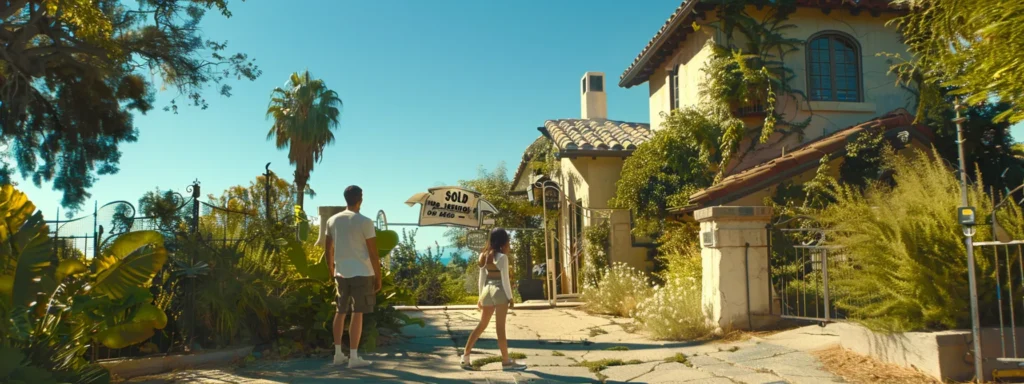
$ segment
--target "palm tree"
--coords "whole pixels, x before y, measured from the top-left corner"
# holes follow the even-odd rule
[[[309,189],[307,184],[315,164],[321,161],[324,148],[334,141],[333,131],[338,126],[342,101],[336,92],[327,88],[323,80],[312,78],[308,70],[301,74],[293,73],[284,88],[279,87],[274,89],[271,95],[271,100],[266,113],[268,119],[273,118],[273,123],[267,135],[268,140],[274,137],[278,149],[289,148],[289,162],[295,167],[294,181],[297,191],[297,204],[302,209],[305,195]]]

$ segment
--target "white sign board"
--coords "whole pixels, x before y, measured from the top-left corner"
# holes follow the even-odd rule
[[[480,198],[480,193],[459,187],[439,187],[430,189],[425,193],[417,193],[405,203],[410,206],[421,203],[421,210],[418,225],[423,226],[455,226],[471,228],[479,228],[483,222],[483,214],[498,212],[494,206]]]
[[[488,232],[481,230],[477,231],[473,231],[466,233],[466,239],[467,247],[475,252],[481,252],[486,246],[488,238]]]

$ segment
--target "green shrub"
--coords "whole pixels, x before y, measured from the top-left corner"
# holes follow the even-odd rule
[[[650,295],[652,289],[648,280],[644,274],[622,263],[616,263],[604,273],[604,277],[597,285],[585,286],[582,291],[581,298],[585,304],[584,308],[587,312],[625,317],[630,316],[640,302]]]
[[[958,178],[933,151],[933,158],[920,151],[912,156],[897,156],[890,152],[885,155],[886,166],[894,171],[894,186],[878,183],[870,185],[861,193],[856,187],[834,186],[835,202],[821,211],[817,219],[831,231],[829,235],[830,244],[843,247],[847,261],[830,264],[833,301],[853,318],[876,330],[891,331],[962,328],[970,327],[967,262],[963,235],[957,219],[956,208],[961,205]],[[995,291],[996,283],[991,258],[979,255],[976,259],[980,307],[993,309],[982,313],[983,322],[991,323],[998,319],[992,317],[996,305]],[[976,208],[978,219],[988,217],[992,210],[991,197],[982,190],[980,176],[969,192],[970,204]],[[1010,208],[999,211],[1000,223],[1015,238],[1020,239],[1023,220],[1018,206],[1011,204]],[[988,225],[978,225],[975,241],[992,239]]]
[[[669,224],[665,233],[659,238],[658,259],[661,269],[657,274],[663,284],[670,281],[687,281],[699,288],[701,284],[702,273],[701,250],[698,240],[699,226],[695,223],[690,222],[686,223],[677,223]]]
[[[472,260],[467,266],[463,276],[463,287],[467,294],[479,295],[479,267],[476,260]]]
[[[665,268],[658,274],[664,284],[654,288],[654,292],[639,304],[634,314],[635,318],[653,338],[665,340],[689,340],[707,337],[713,329],[706,323],[701,304],[702,274],[701,250],[697,240],[698,229],[695,223],[678,223],[670,226],[661,239],[659,250],[659,259]]]
[[[687,280],[676,279],[671,281],[665,286],[655,288],[653,294],[637,306],[634,317],[654,339],[665,340],[690,340],[703,338],[709,335],[713,330],[708,324],[702,309],[700,287]]]
[[[607,219],[599,224],[592,225],[585,228],[583,233],[586,240],[585,251],[585,257],[582,274],[584,285],[595,285],[601,280],[603,271],[607,269],[608,263],[608,250],[610,246],[610,226]]]

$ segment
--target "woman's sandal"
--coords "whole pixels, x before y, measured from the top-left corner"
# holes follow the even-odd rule
[[[472,366],[471,362],[467,362],[467,360],[465,356],[461,356],[460,359],[460,365],[462,369],[467,370],[473,370],[473,366]]]

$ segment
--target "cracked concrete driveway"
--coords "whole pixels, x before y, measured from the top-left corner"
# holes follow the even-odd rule
[[[516,310],[509,315],[508,332],[510,351],[527,355],[520,361],[528,365],[528,370],[519,373],[501,372],[500,363],[486,364],[477,371],[464,371],[457,366],[460,350],[478,320],[478,312],[470,310],[441,310],[412,313],[426,321],[425,328],[411,327],[405,330],[406,342],[385,348],[367,357],[375,362],[371,369],[350,370],[330,366],[326,359],[297,359],[282,361],[260,361],[243,368],[184,371],[153,377],[132,379],[133,383],[207,382],[212,383],[310,383],[343,381],[364,382],[509,382],[555,382],[732,383],[818,383],[843,382],[839,378],[825,371],[809,351],[835,345],[839,339],[814,326],[802,328],[765,337],[729,343],[662,342],[648,339],[640,332],[634,332],[633,320],[589,315],[574,309],[560,309]],[[474,361],[499,354],[492,324],[474,350]],[[602,361],[610,365],[596,373],[581,364]]]

